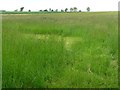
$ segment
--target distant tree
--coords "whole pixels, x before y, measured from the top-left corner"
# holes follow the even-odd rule
[[[68,8],[65,8],[65,12],[69,11],[68,10]]]
[[[61,9],[61,12],[63,12],[65,11]]]
[[[87,7],[87,11],[90,12],[90,7]]]
[[[56,9],[55,12],[58,12],[58,9]]]
[[[13,11],[17,12],[19,10],[17,9]]]
[[[42,10],[39,10],[39,12],[42,12]]]
[[[0,10],[0,14],[2,12],[3,13],[7,11],[5,10]]]
[[[53,8],[51,11],[54,12]]]
[[[73,12],[73,8],[70,8],[70,12]]]
[[[82,12],[80,9],[79,12]]]
[[[53,9],[49,8],[49,12],[53,11],[51,10]]]
[[[28,10],[28,12],[31,12],[31,10]]]
[[[46,9],[43,11],[48,12],[48,10]]]
[[[20,10],[22,12],[24,8],[25,7],[21,7]]]
[[[73,8],[74,12],[77,12],[77,7],[75,7]]]

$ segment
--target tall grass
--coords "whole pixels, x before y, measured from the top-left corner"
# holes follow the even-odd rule
[[[118,70],[117,72],[118,66],[118,38],[117,34],[118,34],[117,12],[105,12],[103,13],[62,13],[31,15],[3,15],[3,46],[3,87],[6,88],[10,87],[21,88],[57,88],[61,87],[66,88],[90,88],[94,87],[95,88],[118,87]]]
[[[0,15],[0,90],[2,87],[2,15]]]

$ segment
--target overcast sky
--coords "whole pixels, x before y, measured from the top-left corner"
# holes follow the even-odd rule
[[[118,11],[118,3],[120,0],[1,0],[0,5],[0,10],[15,11],[13,10],[18,9],[19,11],[20,7],[25,7],[25,9],[23,10],[28,11],[29,9],[33,11],[37,11],[42,9],[42,10],[51,8],[55,10],[56,9],[60,10],[63,9],[67,8],[76,7],[78,8],[78,10],[86,11],[86,8],[89,6],[91,9],[91,11]]]

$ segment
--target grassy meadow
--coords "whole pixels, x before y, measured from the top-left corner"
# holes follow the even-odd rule
[[[0,90],[2,87],[2,15],[0,15]]]
[[[2,14],[2,24],[3,22],[2,29],[2,55],[3,59],[2,64],[2,87],[5,88],[113,88],[118,87],[118,20],[118,16],[117,12],[93,12],[88,13],[65,13],[31,14],[21,14],[23,15],[17,14],[12,15],[8,14]]]

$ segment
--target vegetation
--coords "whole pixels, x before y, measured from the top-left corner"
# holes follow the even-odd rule
[[[2,17],[0,17],[0,89],[2,89]]]
[[[28,10],[28,12],[31,12],[31,10]]]
[[[61,9],[62,14],[63,12],[65,11]]]
[[[2,47],[3,53],[3,82],[3,88],[43,88],[57,88],[61,87],[66,88],[113,88],[118,87],[118,35],[118,22],[117,20],[118,16],[117,12],[101,12],[97,13],[58,13],[48,14],[50,13],[44,14],[34,14],[23,15],[19,14],[11,15],[3,15],[3,29],[2,34],[3,34],[2,38],[3,48]]]
[[[73,8],[74,12],[77,12],[77,7],[75,7]]]
[[[10,11],[0,10],[0,13],[5,14],[28,14],[26,13],[30,14],[30,11],[31,13],[41,13],[49,12],[54,13],[52,12],[56,13],[59,12],[59,13],[62,12],[60,13],[67,12],[69,11],[67,10],[71,10],[69,12],[81,12],[81,10],[79,10],[77,11],[77,7],[69,8],[71,9],[66,8],[63,10],[61,9],[60,11],[57,9],[56,8],[54,12],[54,10],[50,8],[47,10],[47,9],[36,11],[32,11],[32,12],[31,11],[30,9],[27,11],[25,11],[23,12],[24,7],[21,7],[20,10],[20,12],[18,12],[18,9],[14,10],[15,11]],[[89,8],[88,6],[87,11],[90,12],[90,7]]]
[[[22,12],[24,8],[25,7],[21,7],[20,10]]]
[[[68,8],[65,8],[65,12],[69,11],[68,10]]]
[[[16,12],[18,12],[18,9],[15,9],[17,10],[13,10]]]
[[[70,12],[73,12],[73,8],[70,8]]]
[[[90,12],[90,7],[87,7],[87,11]]]

